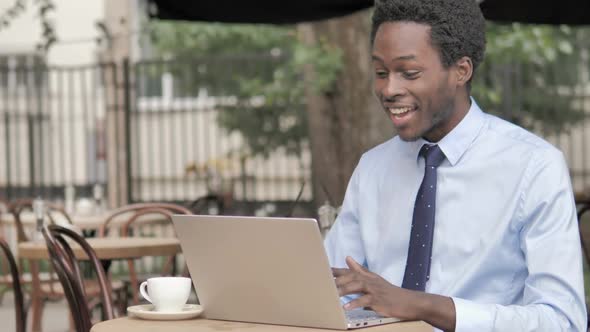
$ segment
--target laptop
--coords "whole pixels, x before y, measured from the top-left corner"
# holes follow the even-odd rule
[[[173,223],[200,302],[204,309],[205,318],[213,319],[344,330],[395,322],[400,319],[382,317],[369,310],[343,310],[317,223],[314,219],[189,215],[173,215]]]

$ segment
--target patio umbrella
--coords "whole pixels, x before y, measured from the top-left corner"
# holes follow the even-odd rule
[[[574,25],[590,25],[590,1],[586,0],[562,0],[558,1],[552,0],[485,0],[480,5],[486,19],[501,22],[514,22],[557,25],[561,24]]]
[[[158,8],[150,13],[154,18],[193,21],[207,21],[233,23],[261,23],[286,24],[318,20],[342,16],[373,6],[373,0],[296,0],[288,1],[266,0],[242,1],[228,0],[202,1],[170,0],[150,0],[151,8]]]
[[[301,0],[287,1],[265,0],[240,0],[191,1],[181,0],[149,0],[152,18],[193,21],[206,21],[244,23],[262,23],[285,24],[324,19],[346,15],[373,6],[373,0]],[[482,0],[480,5],[485,17],[489,20],[504,22],[515,22],[545,24],[564,24],[577,25],[590,24],[590,1],[586,0]]]

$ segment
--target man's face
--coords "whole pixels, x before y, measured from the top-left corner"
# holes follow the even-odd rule
[[[432,142],[436,142],[443,138],[461,120],[462,115],[454,109],[457,91],[456,75],[453,75],[453,66],[445,69],[442,64],[438,51],[431,45],[430,30],[429,26],[411,22],[388,22],[380,25],[375,36],[373,47],[374,88],[376,94],[397,131],[400,138],[406,141],[413,141],[423,137]]]

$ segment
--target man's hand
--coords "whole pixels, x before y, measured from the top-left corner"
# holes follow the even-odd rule
[[[393,285],[378,275],[365,269],[351,257],[347,257],[346,262],[349,268],[332,268],[333,273],[340,296],[357,294],[361,296],[344,305],[344,309],[349,310],[357,308],[367,307],[385,317],[395,317],[404,320],[423,320],[437,327],[447,331],[455,330],[455,311],[453,302],[450,298],[402,288]]]
[[[367,307],[381,315],[387,317],[393,317],[410,320],[418,318],[409,310],[407,305],[410,299],[415,298],[417,292],[401,288],[393,285],[378,275],[369,271],[363,267],[352,258],[347,256],[346,261],[349,269],[332,268],[333,273],[340,296],[355,294],[360,294],[360,297],[344,305],[344,309],[349,310],[357,308]]]

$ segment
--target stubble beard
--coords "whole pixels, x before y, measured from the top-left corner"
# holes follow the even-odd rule
[[[399,137],[406,142],[414,142],[422,138],[428,141],[426,137],[433,133],[441,127],[445,122],[449,120],[454,111],[455,107],[454,98],[446,98],[446,101],[442,107],[437,111],[433,113],[430,124],[427,127],[427,128],[418,132],[414,135],[409,137],[404,137],[398,133]]]
[[[438,130],[450,119],[452,115],[455,110],[455,104],[453,98],[447,98],[447,100],[442,107],[438,111],[433,114],[431,124],[428,129],[423,131],[420,136],[427,140],[426,136],[431,136],[428,134],[434,134]],[[438,141],[444,137],[444,135],[437,140]]]

